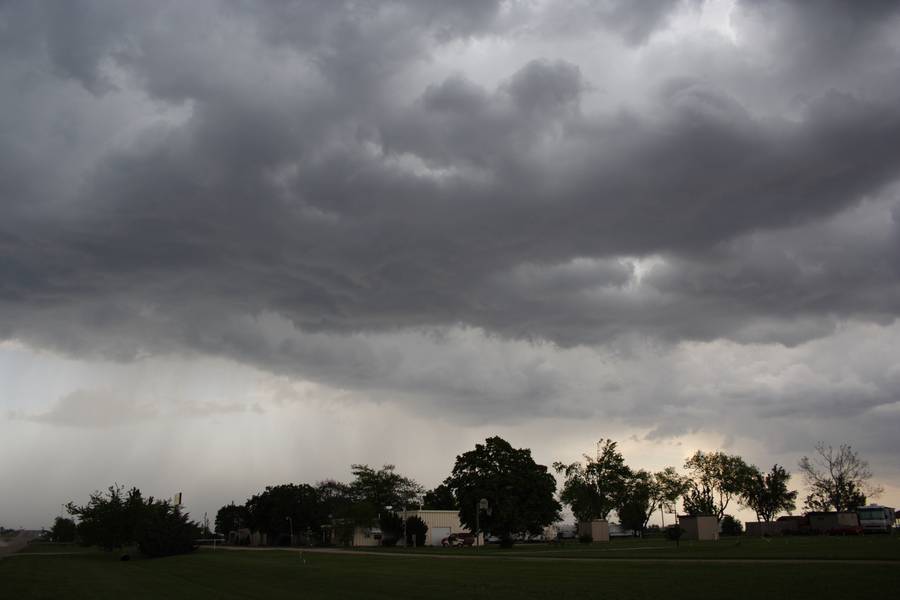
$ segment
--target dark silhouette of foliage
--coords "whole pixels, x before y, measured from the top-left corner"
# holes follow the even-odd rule
[[[50,532],[50,539],[55,542],[71,543],[75,541],[76,537],[76,525],[74,520],[62,517],[56,517]]]
[[[723,536],[740,536],[743,532],[743,527],[741,521],[731,515],[724,515],[721,521],[721,532]]]
[[[194,542],[195,536],[198,532],[197,525],[189,520],[187,515],[182,513],[179,508],[163,501],[155,501],[151,499],[146,505],[136,528],[136,541],[141,552],[148,557],[160,557],[188,553],[196,549]]]
[[[811,458],[805,456],[800,459],[799,466],[810,492],[805,501],[806,509],[813,511],[846,511],[865,505],[867,496],[877,497],[883,490],[878,486],[871,484],[872,474],[867,461],[860,458],[857,452],[853,451],[851,446],[843,444],[837,449],[820,442],[815,446],[816,454]]]
[[[123,487],[116,485],[109,487],[106,493],[94,492],[86,505],[80,506],[70,502],[67,506],[68,513],[78,519],[77,532],[79,538],[84,545],[97,546],[106,551],[118,549],[135,541],[135,532],[145,506],[140,490],[133,488],[126,492]]]
[[[684,477],[678,474],[672,466],[653,474],[643,470],[632,472],[626,480],[621,502],[617,510],[622,525],[627,529],[632,529],[642,535],[653,513],[658,509],[673,511],[679,497],[687,493],[690,488],[690,482]]]
[[[291,518],[293,525],[293,530],[298,533],[310,530],[318,534],[322,525],[328,521],[327,513],[320,499],[316,488],[307,484],[284,484],[273,486],[267,486],[262,493],[252,496],[246,504],[249,526],[252,530],[266,533],[270,544],[277,545],[290,545]]]
[[[351,466],[355,480],[350,485],[351,493],[355,501],[364,501],[374,506],[378,513],[382,513],[392,509],[396,510],[403,507],[419,506],[420,498],[424,490],[418,483],[411,479],[396,473],[394,465],[385,465],[380,469],[376,470],[364,464],[355,464]]]
[[[747,482],[755,471],[742,458],[720,452],[706,453],[699,451],[685,461],[685,468],[692,472],[691,490],[684,500],[685,511],[692,515],[711,515],[721,520],[731,500],[742,493],[747,488]]]
[[[227,536],[229,532],[248,527],[249,525],[249,513],[245,505],[235,505],[233,501],[231,504],[221,507],[218,511],[215,518],[215,529],[217,533]]]
[[[406,521],[406,525],[407,545],[421,546],[425,545],[428,528],[427,524],[419,516],[409,516]]]
[[[666,527],[664,535],[667,540],[675,542],[677,548],[680,544],[680,540],[683,535],[685,531],[677,524]]]
[[[427,491],[424,495],[423,500],[423,509],[430,510],[458,510],[459,506],[453,492],[445,484],[440,484],[432,490]]]
[[[747,480],[745,488],[741,493],[743,504],[754,511],[758,521],[770,522],[781,512],[792,512],[796,507],[795,503],[798,493],[787,488],[791,476],[784,468],[776,464],[769,473],[763,474],[754,468],[752,474]]]
[[[585,454],[583,463],[577,462],[566,464],[559,462],[554,463],[555,470],[566,477],[560,497],[562,502],[570,506],[577,520],[587,522],[596,519],[606,519],[609,513],[622,504],[626,481],[631,474],[630,470],[625,464],[624,458],[617,448],[617,442],[601,439],[598,443],[598,452],[596,458]]]
[[[394,546],[403,538],[403,519],[397,514],[392,512],[388,512],[380,515],[379,523],[382,534],[382,545],[387,546]]]
[[[139,489],[133,488],[126,492],[119,486],[110,486],[106,493],[94,492],[85,506],[78,506],[73,503],[67,505],[68,512],[78,518],[77,535],[84,545],[95,545],[109,552],[136,543],[147,556],[162,556],[192,551],[193,547],[193,538],[199,530],[198,526],[177,508],[164,501],[157,501],[150,497],[145,501]]]
[[[654,489],[655,483],[653,475],[646,471],[640,470],[633,473],[626,479],[622,496],[622,502],[617,511],[622,527],[637,532],[643,532],[650,517],[655,508],[653,504],[655,493]]]
[[[476,531],[476,519],[479,501],[483,498],[489,500],[490,512],[480,511],[480,530],[493,533],[503,539],[512,539],[512,534],[524,532],[536,534],[541,532],[543,527],[557,520],[561,507],[554,497],[556,482],[545,466],[536,464],[529,449],[515,449],[506,441],[499,437],[491,437],[483,444],[476,444],[476,448],[457,457],[452,473],[445,482],[459,502],[461,522],[472,531]]]

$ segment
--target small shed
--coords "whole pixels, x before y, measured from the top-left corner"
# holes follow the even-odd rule
[[[593,542],[608,542],[610,539],[609,523],[605,520],[595,520],[588,522],[578,522],[578,536],[591,535]]]
[[[715,541],[719,539],[719,523],[716,517],[712,516],[678,516],[678,524],[684,532],[681,539],[685,540]]]

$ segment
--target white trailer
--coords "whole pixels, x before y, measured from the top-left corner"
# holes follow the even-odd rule
[[[895,520],[895,512],[893,508],[875,504],[871,504],[857,509],[860,525],[865,533],[891,533]]]

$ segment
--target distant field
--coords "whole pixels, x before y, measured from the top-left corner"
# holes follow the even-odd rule
[[[205,549],[190,555],[152,560],[118,561],[116,555],[92,552],[65,556],[30,554],[13,556],[0,560],[0,580],[5,597],[18,599],[39,598],[93,599],[152,598],[437,598],[584,598],[595,597],[632,599],[655,598],[704,598],[757,599],[761,597],[803,599],[886,597],[900,586],[900,564],[857,563],[809,564],[757,562],[729,563],[713,560],[684,563],[653,559],[636,562],[515,559],[536,554],[534,550],[488,551],[473,560],[454,560],[427,556],[405,557],[352,554],[303,554],[281,551],[230,551]],[[588,558],[595,550],[578,550],[578,557]]]

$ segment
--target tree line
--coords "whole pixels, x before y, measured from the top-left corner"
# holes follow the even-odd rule
[[[334,480],[269,486],[240,504],[231,503],[220,508],[215,517],[215,531],[224,536],[244,529],[265,534],[273,545],[336,543],[349,544],[357,528],[379,526],[385,546],[395,544],[405,536],[407,544],[424,544],[427,525],[415,515],[403,520],[399,513],[409,509],[457,510],[461,523],[471,531],[497,536],[503,544],[511,544],[515,534],[540,533],[544,527],[559,520],[563,505],[568,505],[579,522],[606,519],[615,511],[624,528],[644,532],[655,511],[674,512],[679,501],[687,515],[712,515],[725,524],[728,508],[737,504],[755,512],[758,521],[770,522],[781,513],[795,511],[798,491],[790,489],[791,474],[777,463],[765,472],[735,454],[697,451],[685,461],[682,473],[672,465],[656,472],[629,467],[615,440],[600,439],[596,453],[573,463],[554,462],[551,468],[536,463],[529,448],[516,448],[496,435],[457,457],[451,472],[441,484],[429,491],[388,464],[376,469],[366,464],[351,464],[353,478],[349,484]],[[195,539],[207,533],[172,503],[143,497],[140,490],[111,486],[105,493],[95,492],[86,505],[67,504],[67,510],[74,519],[57,518],[51,536],[58,541],[77,540],[109,550],[135,543],[145,555],[156,556],[191,551]],[[800,458],[799,469],[809,490],[804,506],[809,511],[842,511],[861,506],[881,489],[871,484],[872,474],[867,463],[848,445],[834,447],[819,443],[813,455]],[[558,495],[555,473],[564,480]]]

